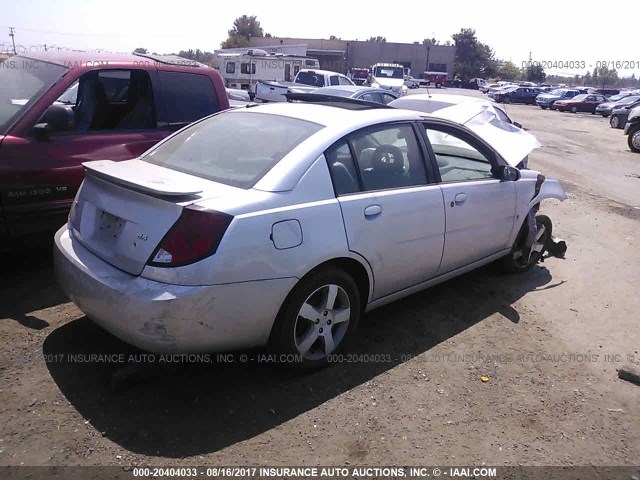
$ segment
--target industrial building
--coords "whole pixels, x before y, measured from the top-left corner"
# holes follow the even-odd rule
[[[455,74],[453,70],[455,55],[455,46],[413,44],[386,42],[373,42],[353,40],[335,40],[292,38],[260,37],[252,37],[250,40],[251,46],[270,52],[309,56],[319,60],[321,68],[347,74],[348,68],[359,67],[368,67],[376,63],[396,63],[410,69],[412,76],[419,77],[425,71],[435,71],[446,72],[450,78]]]

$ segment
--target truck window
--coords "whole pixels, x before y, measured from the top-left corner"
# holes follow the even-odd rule
[[[164,92],[164,99],[169,123],[189,123],[219,111],[219,106],[215,86],[207,75],[189,73],[160,71],[159,76]]]
[[[249,70],[249,63],[247,62],[241,64],[241,73],[244,74],[252,74],[252,75],[256,73],[256,67],[255,63],[251,63],[251,73]]]
[[[342,85],[353,85],[353,81],[352,83],[348,78],[340,76],[339,78],[338,76],[339,84]]]
[[[123,70],[106,70],[89,72],[84,75],[61,95],[54,103],[72,106],[75,121],[73,132],[133,130],[152,129],[157,127],[154,96],[150,78],[146,71],[121,69]]]
[[[340,83],[338,77],[339,76],[330,76],[329,81],[330,79],[330,85],[339,85]]]

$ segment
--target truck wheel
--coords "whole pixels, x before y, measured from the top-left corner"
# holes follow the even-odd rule
[[[629,131],[628,136],[628,145],[631,150],[636,153],[640,153],[640,125],[639,125]]]

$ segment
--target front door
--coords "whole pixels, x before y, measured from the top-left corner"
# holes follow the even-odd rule
[[[373,300],[380,298],[424,281],[436,275],[443,251],[445,221],[442,194],[438,185],[427,182],[424,158],[411,124],[393,124],[361,131],[334,145],[326,154],[338,200],[342,210],[349,249],[365,258],[372,268],[374,277]]]
[[[507,248],[514,225],[516,208],[516,195],[515,182],[497,180],[492,173],[492,166],[496,161],[493,153],[484,145],[475,141],[473,137],[452,127],[435,125],[426,125],[426,133],[434,155],[441,181],[440,185],[444,201],[446,220],[446,226],[444,252],[439,272],[445,273],[483,259]]]

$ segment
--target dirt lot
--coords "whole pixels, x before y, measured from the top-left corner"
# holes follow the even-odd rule
[[[541,209],[554,220],[554,233],[568,242],[566,259],[550,258],[525,275],[505,276],[488,267],[373,312],[365,316],[352,350],[359,354],[382,354],[380,361],[344,362],[313,374],[295,375],[256,361],[230,363],[140,362],[125,366],[130,354],[140,354],[92,324],[57,288],[51,265],[50,247],[4,259],[0,288],[0,465],[464,465],[640,465],[640,387],[617,379],[616,369],[626,364],[640,364],[640,267],[640,156],[627,150],[626,138],[599,116],[543,111],[537,107],[509,105],[507,111],[545,144],[530,156],[530,167],[561,179],[570,197],[567,202],[547,201]],[[247,352],[255,360],[260,352]]]

